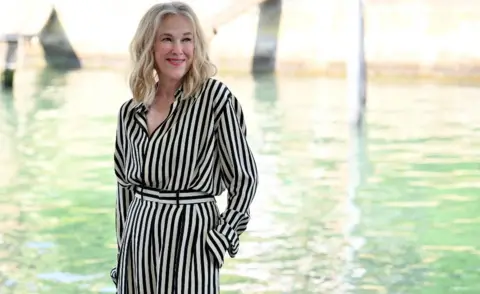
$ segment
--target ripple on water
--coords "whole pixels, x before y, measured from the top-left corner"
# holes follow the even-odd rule
[[[480,89],[449,86],[395,85],[369,84],[367,130],[350,134],[347,126],[344,82],[310,78],[305,79],[224,77],[233,90],[239,93],[249,124],[249,134],[258,162],[261,180],[248,231],[243,235],[239,256],[228,260],[222,270],[222,293],[439,293],[480,293],[480,242],[478,236],[480,137],[480,110],[473,101],[480,95]],[[19,78],[24,86],[10,98],[2,96],[0,114],[0,236],[0,293],[115,293],[108,275],[116,254],[113,207],[115,191],[112,165],[113,137],[117,111],[126,91],[121,75],[111,71],[78,71],[67,75],[47,71]],[[106,87],[111,90],[99,100],[98,91]],[[219,202],[220,207],[226,207],[224,196]]]

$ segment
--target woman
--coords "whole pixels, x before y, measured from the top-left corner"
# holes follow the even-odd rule
[[[153,5],[141,19],[131,45],[131,53],[134,64],[129,83],[134,97],[122,105],[119,111],[114,160],[117,179],[116,226],[118,247],[117,266],[110,272],[119,293],[158,294],[208,294],[219,293],[219,269],[223,266],[225,252],[233,258],[239,250],[239,236],[245,231],[250,217],[249,208],[257,189],[257,166],[246,139],[245,119],[239,102],[226,85],[212,78],[216,70],[209,60],[205,38],[196,15],[187,4],[178,2]],[[214,198],[228,190],[228,204],[225,211],[220,214]]]

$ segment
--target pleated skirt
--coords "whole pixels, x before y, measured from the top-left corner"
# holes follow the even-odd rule
[[[135,198],[129,206],[124,234],[117,261],[117,294],[219,294],[219,269],[213,257],[205,249],[207,233],[217,225],[219,214],[218,206],[214,200],[208,202],[189,204],[174,204]]]

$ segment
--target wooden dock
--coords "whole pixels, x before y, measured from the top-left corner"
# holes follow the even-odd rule
[[[0,44],[6,46],[5,55],[3,59],[2,67],[1,80],[1,87],[5,90],[10,90],[13,88],[15,71],[16,71],[19,57],[19,48],[26,42],[30,40],[37,35],[35,34],[24,35],[20,34],[4,34],[0,36]]]

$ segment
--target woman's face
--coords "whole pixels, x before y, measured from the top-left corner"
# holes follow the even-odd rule
[[[191,21],[186,17],[182,15],[166,15],[163,19],[157,33],[156,39],[154,45],[154,57],[160,80],[172,80],[177,81],[181,80],[188,71],[192,63],[194,52],[194,42],[193,27]]]

